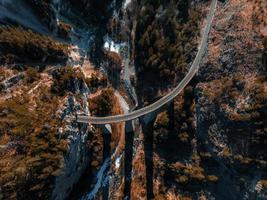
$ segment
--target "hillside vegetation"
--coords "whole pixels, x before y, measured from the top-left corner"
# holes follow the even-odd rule
[[[67,140],[57,135],[58,127],[62,125],[55,113],[59,102],[57,97],[51,95],[47,89],[43,88],[42,92],[39,97],[35,101],[36,105],[34,106],[28,95],[16,96],[0,104],[0,144],[4,145],[0,155],[0,176],[1,194],[4,199],[33,199],[41,197],[45,199],[49,199],[49,194],[51,194],[52,184],[55,176],[58,176],[64,164],[63,156],[66,152],[68,145]]]
[[[136,35],[136,60],[140,85],[146,80],[151,81],[147,84],[162,84],[166,85],[171,83],[175,80],[180,80],[187,71],[189,62],[193,59],[192,54],[196,48],[194,40],[198,35],[199,31],[199,27],[200,11],[194,8],[189,9],[189,1],[150,1],[145,1],[144,0],[137,19],[138,21]],[[160,80],[156,82],[152,80]]]
[[[6,64],[19,63],[25,63],[32,64],[36,63],[40,64],[49,63],[63,63],[67,61],[69,50],[67,44],[62,43],[58,42],[51,38],[47,36],[42,35],[35,33],[30,30],[26,30],[22,28],[16,27],[2,27],[0,30],[0,53],[1,51],[0,59],[0,63]]]

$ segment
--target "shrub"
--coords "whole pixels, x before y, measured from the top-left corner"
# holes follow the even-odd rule
[[[97,116],[105,116],[109,114],[111,114],[112,109],[115,102],[115,97],[114,93],[112,89],[109,88],[107,89],[102,90],[101,94],[89,100],[89,108],[92,113],[92,115]]]
[[[104,54],[105,52],[106,60],[107,58],[110,62],[111,61],[113,69],[114,67],[115,69],[120,71],[121,69],[122,63],[122,59],[118,53],[110,51],[105,51]]]
[[[70,39],[70,35],[71,29],[72,28],[71,25],[68,24],[63,22],[61,22],[59,23],[58,32],[59,36],[64,38],[66,39]]]
[[[36,69],[31,67],[29,67],[26,71],[26,82],[28,83],[32,83],[40,79],[40,75]]]
[[[156,124],[156,126],[159,128],[163,128],[161,127],[165,128],[168,128],[169,124],[169,117],[166,111],[164,112],[163,112],[157,115]]]
[[[187,142],[189,137],[188,133],[187,132],[183,132],[179,134],[179,137],[182,142]]]
[[[219,178],[217,176],[213,175],[208,175],[207,178],[208,181],[213,182],[217,182]]]
[[[179,183],[187,183],[188,181],[188,177],[184,175],[180,176],[179,176],[177,180]]]
[[[83,74],[80,69],[76,69],[72,67],[68,66],[55,70],[53,73],[53,84],[51,88],[52,93],[62,96],[66,94],[66,92],[70,92],[75,93],[77,88],[78,89],[81,89],[84,85],[85,78]]]
[[[190,167],[188,167],[184,169],[184,173],[188,175],[192,178],[199,181],[204,181],[205,179],[205,177],[203,173],[204,171],[204,169],[199,166],[193,165]]]
[[[167,198],[162,194],[157,194],[154,198],[154,200],[165,200]]]
[[[85,81],[88,87],[94,90],[95,89],[96,89],[101,86],[103,87],[107,86],[107,81],[108,81],[106,76],[100,77],[100,74],[96,73],[93,73],[90,78],[86,78]]]
[[[267,189],[267,180],[260,180],[260,182],[263,188],[266,189]]]
[[[225,147],[227,148],[224,148],[222,152],[222,156],[226,158],[232,156],[232,155],[229,148]]]

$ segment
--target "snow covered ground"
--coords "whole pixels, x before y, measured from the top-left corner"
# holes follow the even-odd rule
[[[104,49],[120,54],[122,50],[126,45],[126,43],[115,43],[110,37],[106,36],[104,39],[105,43],[104,41]]]

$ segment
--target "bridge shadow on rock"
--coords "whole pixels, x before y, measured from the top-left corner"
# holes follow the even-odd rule
[[[153,136],[154,131],[153,129],[154,123],[158,114],[163,111],[168,107],[170,103],[168,103],[168,104],[155,111],[152,112],[140,118],[140,122],[142,127],[142,129],[144,136],[144,151],[145,157],[146,175],[146,179],[147,199],[149,200],[154,198],[153,184],[154,170],[153,156],[154,148],[154,134]]]
[[[154,166],[153,161],[153,139],[154,141],[153,134],[153,125],[155,120],[155,116],[152,120],[147,123],[144,120],[144,118],[140,119],[142,127],[144,136],[144,149],[145,157],[146,175],[146,180],[147,196],[147,200],[152,199],[154,198],[153,187],[153,174],[154,176],[153,170]]]
[[[103,136],[103,146],[104,144],[103,151],[103,161],[105,161],[107,159],[111,160],[111,149],[110,145],[111,141],[111,134],[109,133],[105,133],[104,131]],[[102,192],[102,199],[104,200],[108,200],[109,198],[109,181],[108,177],[104,177],[103,179]],[[107,174],[110,169],[110,164],[109,164],[106,170],[106,172]]]
[[[125,183],[124,194],[126,199],[131,199],[131,192],[132,174],[132,169],[133,153],[133,149],[134,133],[132,121],[127,121],[125,125],[125,150],[124,169]]]

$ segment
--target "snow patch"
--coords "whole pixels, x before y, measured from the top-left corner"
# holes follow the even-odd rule
[[[113,41],[110,37],[106,36],[104,38],[105,43],[104,41],[104,49],[120,54],[122,49],[127,45],[124,41],[124,43],[117,43]]]
[[[110,51],[115,52],[119,54],[120,52],[120,46],[121,48],[120,44],[116,44],[114,41],[110,40],[111,41],[106,41],[104,44],[104,48]]]
[[[115,167],[117,170],[120,166],[121,162],[122,154],[120,156],[116,158],[115,163]]]
[[[80,64],[81,60],[81,56],[80,53],[79,48],[76,44],[74,47],[73,45],[70,49],[69,59],[69,63],[72,67],[73,66]]]
[[[125,0],[123,6],[124,9],[126,9],[131,2],[131,0]]]
[[[108,130],[109,134],[112,134],[112,129],[110,124],[105,124],[105,128]]]
[[[115,94],[118,99],[121,106],[124,112],[124,113],[128,113],[130,109],[128,104],[125,100],[121,95],[120,93],[116,91]]]

